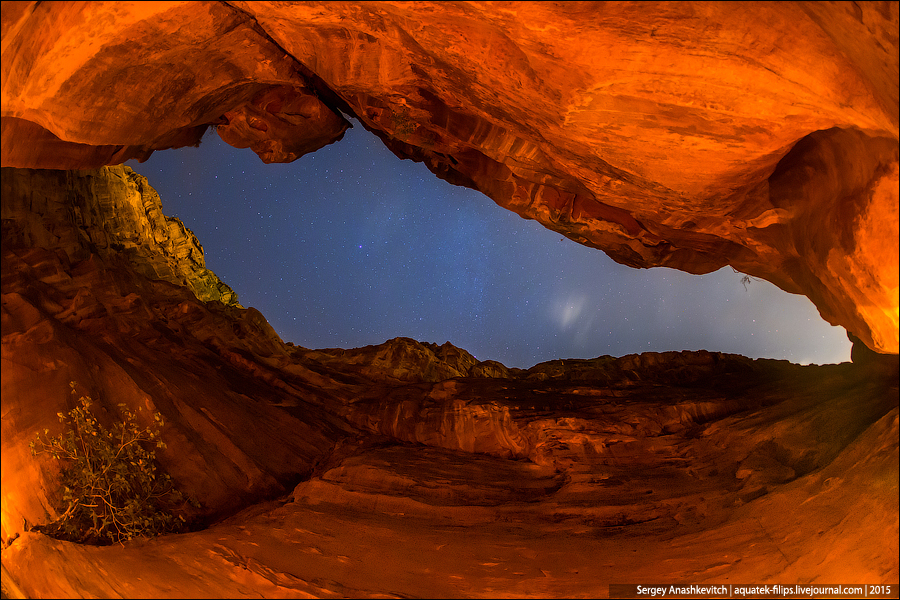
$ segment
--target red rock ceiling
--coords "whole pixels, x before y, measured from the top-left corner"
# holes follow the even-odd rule
[[[440,178],[479,189],[499,204],[635,268],[666,266],[701,274],[727,265],[811,298],[827,322],[844,326],[878,352],[898,353],[898,11],[896,3],[744,3],[722,2],[630,3],[378,3],[189,2],[5,3],[3,14],[3,165],[20,167],[73,168],[115,164],[160,149],[197,143],[207,125],[218,124],[221,137],[233,145],[252,148],[266,161],[287,161],[339,138],[347,124],[339,112],[355,116],[400,156],[424,161]]]

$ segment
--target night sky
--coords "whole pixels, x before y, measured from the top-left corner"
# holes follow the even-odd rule
[[[701,277],[665,268],[639,270],[616,264],[602,252],[584,247],[496,205],[485,195],[437,179],[424,165],[397,158],[373,135],[357,124],[339,141],[289,164],[265,164],[250,150],[235,150],[209,131],[200,147],[157,152],[145,163],[125,163],[147,177],[162,198],[164,214],[178,217],[200,238],[208,267],[237,292],[241,305],[259,309],[283,339],[308,348],[350,348],[381,343],[398,335],[439,344],[449,341],[483,360],[494,359],[508,366],[526,368],[546,360],[657,351],[702,349],[817,364],[849,361],[850,344],[843,329],[826,324],[806,297],[789,294],[760,279],[745,285],[730,266]]]

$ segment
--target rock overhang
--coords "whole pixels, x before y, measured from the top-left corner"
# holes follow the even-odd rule
[[[878,352],[898,352],[897,209],[898,152],[896,3],[860,5],[685,3],[648,6],[639,3],[561,4],[330,3],[323,5],[265,3],[96,3],[90,4],[4,3],[3,30],[3,165],[35,168],[85,168],[145,158],[154,150],[196,144],[210,124],[233,146],[253,148],[265,162],[286,162],[341,138],[350,114],[400,157],[424,162],[438,177],[482,191],[500,205],[635,268],[666,266],[701,274],[728,265],[810,298],[828,323],[841,325]]]

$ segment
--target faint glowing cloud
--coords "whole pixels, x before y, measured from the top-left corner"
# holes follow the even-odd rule
[[[551,304],[551,318],[562,328],[567,329],[577,322],[583,314],[587,305],[588,298],[584,293],[573,293],[563,298],[559,298]]]

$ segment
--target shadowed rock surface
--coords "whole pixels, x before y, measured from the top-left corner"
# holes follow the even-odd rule
[[[897,291],[897,3],[341,3],[99,2],[88,4],[23,2],[2,4],[2,528],[4,573],[29,597],[605,597],[614,582],[896,582],[899,576]],[[546,362],[524,370],[476,359],[463,349],[400,337],[366,348],[313,350],[285,344],[259,311],[240,306],[234,293],[204,266],[201,244],[179,221],[162,215],[158,196],[144,177],[119,163],[161,149],[196,144],[210,124],[232,145],[252,148],[266,162],[289,161],[339,139],[349,124],[341,113],[355,117],[401,157],[424,161],[440,178],[481,190],[499,204],[635,267],[668,266],[699,273],[730,265],[812,299],[826,320],[846,326],[854,343],[853,364],[810,366],[711,352],[671,352]],[[53,539],[31,529],[56,519],[58,464],[27,447],[38,430],[61,431],[56,414],[70,409],[69,381],[94,400],[99,421],[115,423],[119,404],[165,415],[160,464],[201,508],[184,509],[198,531],[94,548]]]

